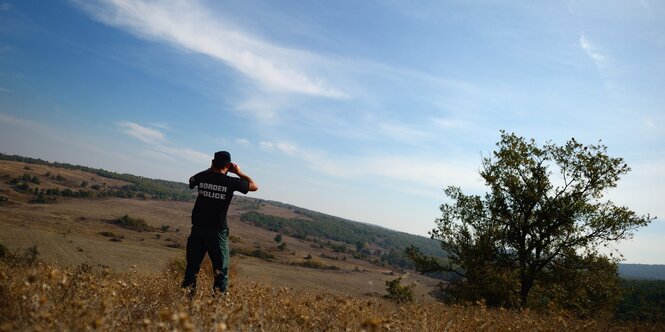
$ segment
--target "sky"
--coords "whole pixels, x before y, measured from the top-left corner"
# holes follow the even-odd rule
[[[606,197],[641,214],[662,217],[617,246],[628,263],[665,264],[665,203],[665,1],[507,1],[485,0],[443,1],[291,1],[109,0],[0,1],[0,152],[102,168],[114,171],[183,182],[209,165],[214,151],[229,150],[234,161],[259,184],[260,190],[250,196],[280,201],[358,221],[425,236],[440,215],[439,206],[447,201],[442,188],[455,185],[474,195],[487,191],[478,173],[482,157],[492,153],[503,129],[542,143],[564,144],[572,136],[585,145],[602,141],[611,156],[622,157],[632,169]]]

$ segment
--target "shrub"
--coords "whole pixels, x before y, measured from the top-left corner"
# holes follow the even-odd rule
[[[273,254],[263,250],[259,248],[252,250],[245,249],[241,248],[232,248],[229,255],[234,256],[238,254],[242,255],[254,257],[266,260],[275,260],[276,258]]]
[[[134,218],[127,216],[129,215],[125,215],[121,217],[110,221],[110,223],[124,228],[140,232],[147,231],[154,231],[154,227],[147,224],[143,219],[139,218]]]
[[[27,262],[31,264],[36,262],[38,257],[40,253],[36,244],[24,250],[24,256],[27,261]]]
[[[163,224],[162,226],[161,224],[160,230],[163,232],[167,232],[170,227],[169,225]]]
[[[337,266],[333,265],[326,265],[319,261],[311,259],[302,262],[298,262],[290,263],[293,265],[300,266],[308,268],[326,270],[337,270],[341,269]]]
[[[6,247],[5,245],[4,247],[4,245],[0,243],[0,258],[5,258],[3,257],[7,256],[8,251]]]
[[[277,248],[281,251],[285,251],[287,248],[287,246],[285,242],[283,242],[279,244]]]
[[[116,242],[120,242],[120,240],[124,238],[124,236],[119,234],[114,233],[109,231],[103,231],[98,233],[101,235],[109,238],[110,238],[110,241]]]
[[[401,284],[402,276],[392,280],[386,281],[386,291],[389,293],[383,297],[393,300],[400,303],[405,302],[413,302],[414,298],[413,292],[414,284],[407,286],[402,286]]]

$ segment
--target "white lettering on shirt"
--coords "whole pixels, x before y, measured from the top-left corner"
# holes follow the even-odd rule
[[[227,187],[225,186],[213,184],[202,182],[200,182],[198,186],[199,188],[199,195],[205,197],[216,199],[225,200],[227,195],[223,194],[227,192]]]

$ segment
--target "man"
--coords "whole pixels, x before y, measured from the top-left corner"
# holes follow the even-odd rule
[[[241,171],[238,165],[231,162],[231,157],[228,151],[220,151],[215,153],[211,168],[192,176],[189,181],[190,190],[198,186],[198,195],[192,213],[192,227],[186,249],[186,257],[187,261],[185,275],[182,287],[190,289],[190,297],[195,296],[196,280],[203,259],[207,251],[212,263],[214,274],[214,282],[213,291],[225,293],[228,286],[228,275],[229,257],[227,212],[235,191],[245,194],[249,191],[258,191],[258,186],[251,178]],[[227,171],[239,176],[237,177],[227,176]]]

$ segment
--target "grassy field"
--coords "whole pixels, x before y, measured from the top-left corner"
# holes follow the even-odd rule
[[[34,265],[3,259],[0,265],[0,331],[33,330],[89,330],[116,331],[141,330],[152,331],[199,330],[218,331],[233,330],[278,331],[522,331],[600,330],[607,331],[656,331],[663,327],[636,323],[624,324],[609,320],[580,320],[561,313],[542,314],[534,312],[491,309],[481,306],[449,306],[437,303],[400,304],[379,298],[370,298],[339,294],[316,290],[306,290],[280,286],[239,276],[232,270],[232,282],[228,295],[213,297],[208,290],[212,283],[208,276],[201,276],[200,290],[192,301],[178,288],[181,271],[176,267],[159,274],[142,274],[133,269],[125,273],[115,273],[110,270],[83,266],[76,268],[40,263]]]

